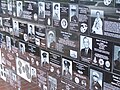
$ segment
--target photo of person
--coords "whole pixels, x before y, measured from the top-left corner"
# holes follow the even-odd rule
[[[12,11],[12,0],[7,0],[8,10],[8,11]]]
[[[74,22],[74,23],[78,22],[78,6],[76,5],[70,5],[70,22]]]
[[[8,36],[6,36],[6,45],[8,50],[11,50],[11,38]]]
[[[113,63],[114,69],[120,70],[120,46],[116,46],[115,44],[114,49],[114,62]]]
[[[0,66],[0,78],[4,80],[5,81],[7,81],[6,72],[6,66],[2,64]]]
[[[0,26],[3,26],[3,21],[1,16],[0,19]]]
[[[60,20],[60,3],[53,3],[53,19],[56,20]]]
[[[37,82],[37,73],[36,68],[35,68],[31,66],[31,78],[32,80],[30,81]]]
[[[23,54],[25,53],[25,44],[21,42],[19,42],[19,52]]]
[[[80,49],[81,57],[86,57],[84,58],[90,59],[91,58],[92,50],[92,38],[85,36],[80,36]]]
[[[45,51],[41,50],[41,66],[45,66],[49,64],[49,53]]]
[[[64,58],[62,60],[62,75],[66,78],[72,80],[72,61],[68,60]]]
[[[92,18],[94,17],[95,18],[94,21],[90,22],[92,23],[92,28],[91,26],[92,30],[92,33],[96,34],[103,35],[103,20],[102,19],[104,15],[104,12],[100,10],[91,10],[91,14]]]
[[[39,10],[38,8],[38,13],[40,18],[45,18],[45,3],[43,2],[39,2],[38,4]]]
[[[48,80],[49,90],[57,90],[57,79],[54,78],[50,76],[48,76]]]
[[[102,83],[103,73],[92,69],[90,69],[90,90],[102,90]]]
[[[35,36],[35,29],[33,24],[28,24],[28,35],[30,38],[34,38]]]
[[[14,20],[13,21],[13,31],[14,35],[19,37],[19,28],[18,21]]]
[[[3,37],[2,33],[0,33],[0,48],[2,47],[2,41]],[[0,50],[1,50],[2,49],[0,49]],[[1,55],[1,54],[0,53],[0,55]]]
[[[21,17],[23,10],[23,6],[22,8],[23,4],[22,6],[22,1],[16,1],[17,7],[16,11],[17,13],[17,17]]]
[[[11,74],[12,74],[12,80],[17,81],[17,76],[15,72],[14,74],[13,70]]]
[[[47,32],[47,47],[50,48],[55,49],[56,43],[56,36],[55,31],[51,30],[50,30],[48,31]]]
[[[36,77],[36,68],[32,67],[31,68],[31,77]]]
[[[11,38],[11,45],[15,47],[16,47],[18,43],[17,44],[17,39],[16,39],[12,37]]]
[[[0,66],[2,64],[2,60],[3,58],[1,50],[1,44],[0,47]]]

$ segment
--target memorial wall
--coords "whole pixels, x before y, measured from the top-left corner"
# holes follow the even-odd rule
[[[120,0],[0,0],[0,86],[2,86],[0,90],[120,90]]]

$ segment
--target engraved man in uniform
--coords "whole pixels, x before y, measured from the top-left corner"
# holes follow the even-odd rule
[[[98,83],[99,78],[99,74],[98,73],[94,71],[92,75],[92,81],[91,90],[101,90],[102,88],[99,82]]]
[[[72,79],[72,76],[69,70],[70,68],[70,62],[69,62],[65,60],[64,62],[64,66],[65,68],[63,72],[63,74],[66,78],[71,79]]]
[[[43,52],[42,55],[43,58],[41,66],[46,66],[44,65],[48,64],[47,59],[47,53]]]
[[[58,20],[60,20],[60,14],[59,16],[60,9],[59,4],[55,4],[53,7],[53,19]]]
[[[76,17],[77,13],[76,9],[71,9],[71,11],[73,14],[71,17],[71,22],[76,22],[74,23],[78,22],[78,18],[77,15]]]
[[[40,1],[39,6],[39,16],[40,18],[44,18],[44,14],[45,14],[43,9],[43,5]]]

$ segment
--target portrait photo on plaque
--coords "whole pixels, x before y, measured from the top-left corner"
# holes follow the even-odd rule
[[[30,68],[31,74],[30,72],[31,76],[31,80],[33,83],[37,83],[37,72],[36,68],[31,66]]]
[[[38,2],[38,14],[39,18],[45,18],[45,2]]]
[[[114,69],[115,69],[120,72],[120,46],[116,45],[114,47],[114,54],[113,65]]]
[[[62,76],[63,76],[68,79],[71,80],[72,80],[72,61],[69,60],[65,58],[62,58]]]
[[[80,36],[80,53],[81,57],[89,59],[91,59],[92,55],[92,38],[90,37],[84,36]]]
[[[9,15],[12,15],[12,8],[13,6],[12,7],[12,3],[13,5],[12,0],[7,0],[7,4],[8,12]]]
[[[46,31],[47,39],[47,47],[53,49],[55,49],[56,45],[56,34],[55,30],[50,30],[52,29]]]
[[[73,4],[70,4],[69,9],[70,7],[70,22],[74,22],[74,23],[78,22],[78,6]]]
[[[35,29],[34,24],[29,23],[28,26],[28,33],[29,41],[34,42],[35,40]]]
[[[91,10],[91,33],[101,35],[103,35],[103,26],[104,22],[103,21],[104,15],[104,11],[100,10]]]
[[[48,76],[48,84],[49,90],[57,90],[57,79],[51,76]]]
[[[103,73],[93,69],[90,69],[90,90],[103,90],[102,87],[102,85]]]
[[[49,64],[49,53],[47,51],[41,50],[40,54],[41,52],[41,66],[45,66]]]
[[[1,5],[0,9],[0,13],[4,15],[7,15],[8,14],[7,5],[7,0],[0,0],[0,7]]]
[[[18,21],[13,19],[13,35],[19,37],[19,22]]]
[[[17,17],[21,17],[23,12],[23,5],[22,1],[16,1],[17,6],[16,7]]]
[[[11,42],[11,37],[10,36],[6,36],[6,46],[8,50],[11,50],[12,49]]]
[[[53,20],[60,20],[60,3],[53,3]]]
[[[3,25],[3,21],[1,16],[0,18],[0,27],[4,26]]]
[[[21,42],[19,42],[19,52],[23,54],[25,53],[25,43]]]
[[[4,64],[0,64],[0,70],[1,70],[0,74],[0,78],[4,80],[5,81],[6,81],[6,77],[7,79],[6,74],[6,66]]]

